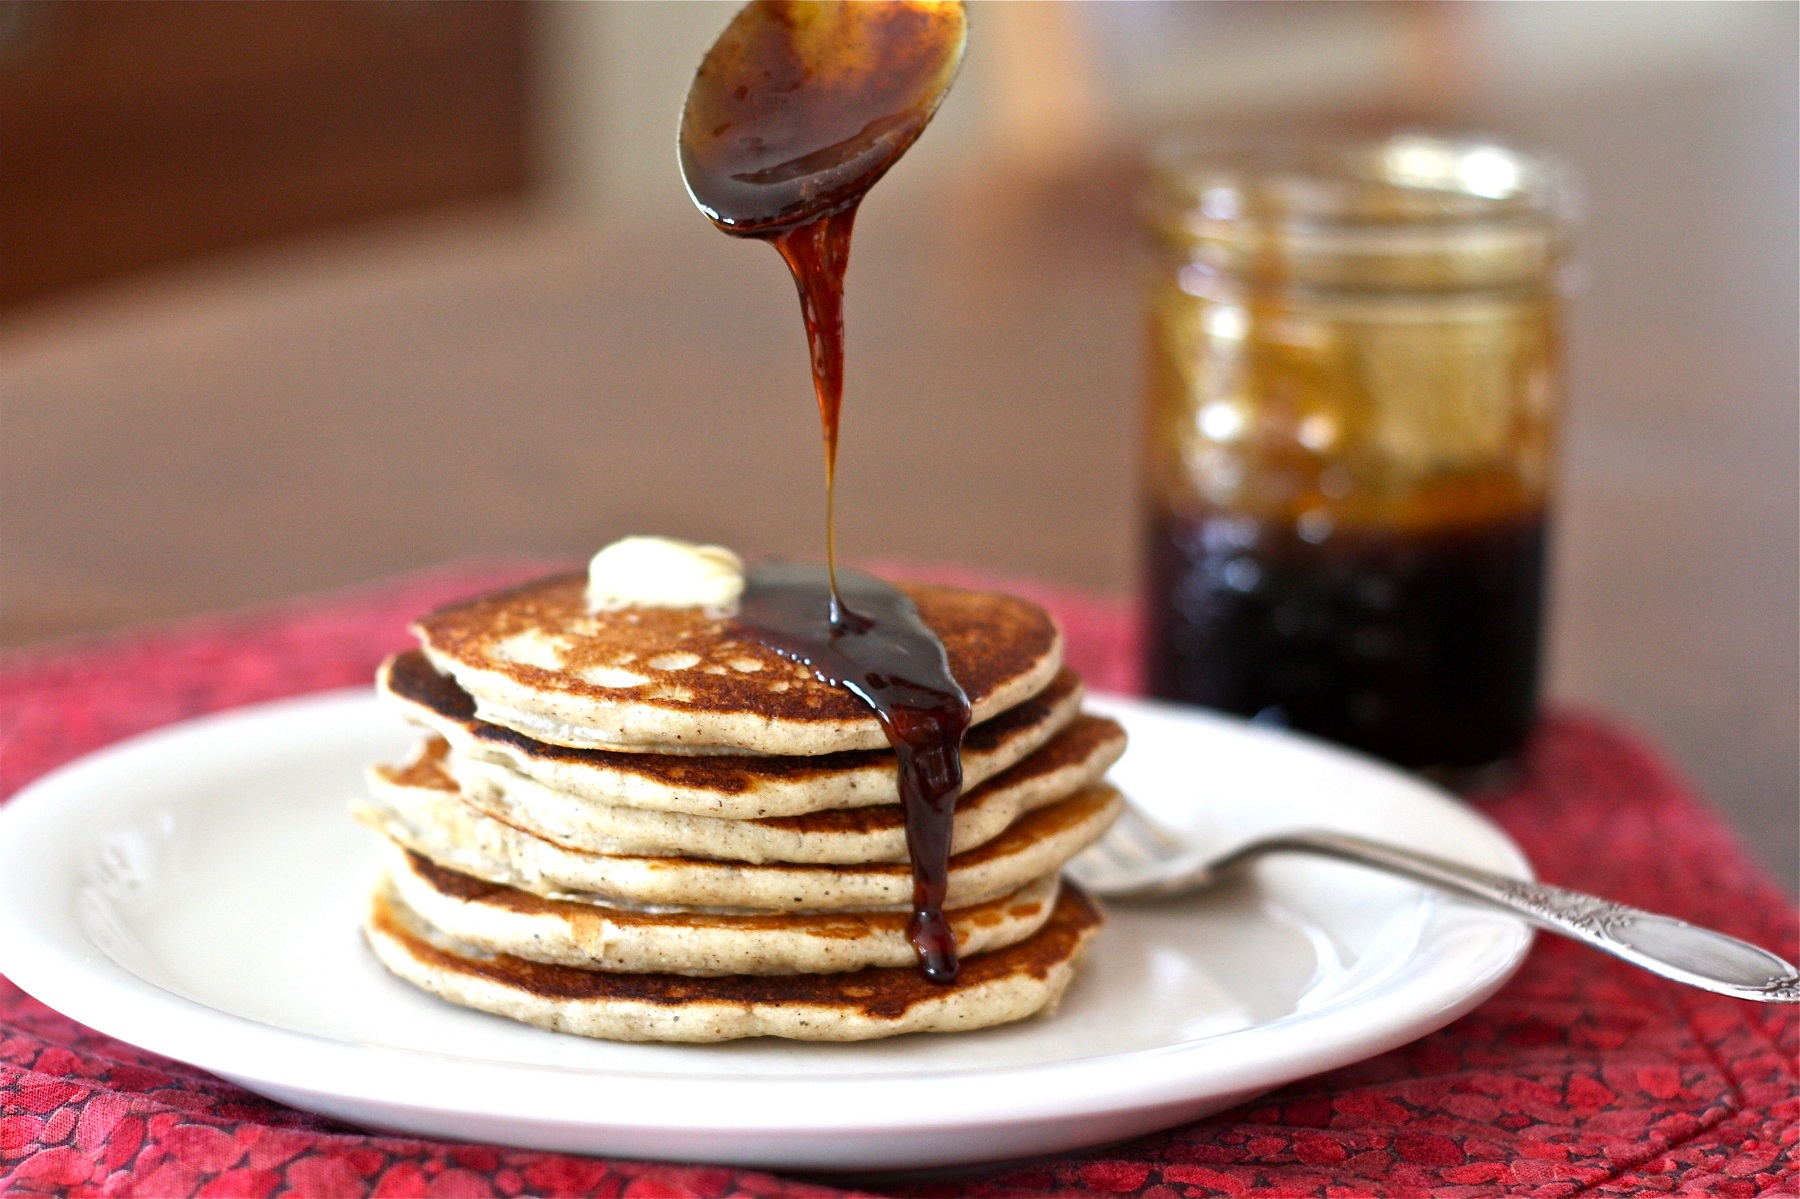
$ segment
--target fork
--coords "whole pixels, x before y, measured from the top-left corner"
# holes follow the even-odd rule
[[[1327,856],[1405,877],[1519,916],[1537,927],[1569,937],[1663,977],[1709,991],[1751,1001],[1786,1004],[1800,1003],[1800,975],[1792,964],[1759,947],[1715,931],[1569,889],[1512,878],[1389,844],[1325,830],[1302,830],[1261,837],[1214,855],[1202,851],[1127,804],[1109,833],[1067,865],[1068,872],[1083,888],[1106,898],[1130,900],[1177,896],[1210,886],[1222,873],[1269,853],[1304,853]]]

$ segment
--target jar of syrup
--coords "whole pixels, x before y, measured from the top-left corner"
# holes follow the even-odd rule
[[[1402,135],[1377,144],[1223,151],[1172,141],[1153,154],[1145,210],[1154,257],[1149,309],[1147,432],[1143,472],[1146,525],[1147,681],[1153,696],[1205,705],[1325,737],[1407,766],[1463,772],[1508,761],[1522,746],[1533,719],[1538,687],[1546,523],[1561,375],[1559,313],[1570,189],[1558,170],[1493,144]]]

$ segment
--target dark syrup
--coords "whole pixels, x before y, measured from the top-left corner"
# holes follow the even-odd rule
[[[955,941],[943,912],[954,811],[962,790],[961,741],[971,719],[967,698],[950,673],[944,648],[903,592],[863,572],[837,570],[835,551],[835,470],[844,368],[843,288],[855,215],[863,196],[924,130],[960,60],[964,17],[959,4],[892,3],[835,10],[848,37],[819,42],[818,8],[762,0],[743,10],[703,61],[684,110],[680,146],[683,175],[698,206],[726,233],[771,241],[793,273],[805,322],[825,451],[827,566],[767,562],[749,570],[737,622],[752,638],[855,694],[872,708],[898,758],[898,783],[915,886],[909,935],[926,978],[950,983],[959,973]]]
[[[1156,511],[1148,524],[1148,614],[1150,694],[1254,717],[1347,744],[1408,767],[1467,770],[1503,761],[1519,753],[1532,724],[1537,686],[1545,521],[1536,513],[1464,527],[1432,530],[1344,529],[1315,544],[1298,537],[1293,525],[1227,514],[1184,518]]]
[[[967,23],[961,4],[914,1],[832,6],[764,0],[745,6],[702,60],[684,107],[678,140],[684,181],[698,207],[725,232],[763,237],[855,205],[918,137],[940,103],[960,62]]]
[[[908,934],[927,979],[952,982],[959,972],[955,941],[943,912],[955,805],[963,789],[959,747],[971,719],[967,698],[951,676],[943,644],[919,617],[911,599],[890,584],[861,572],[838,569],[835,556],[835,463],[842,395],[844,351],[843,284],[855,206],[770,237],[795,276],[807,332],[825,452],[827,566],[770,562],[749,569],[737,623],[764,645],[811,668],[821,681],[849,689],[872,708],[898,758],[898,783],[914,880],[914,902]]]
[[[865,573],[847,568],[838,572],[835,591],[838,618],[829,618],[834,593],[827,571],[816,564],[765,562],[749,568],[738,620],[760,643],[808,667],[824,682],[849,689],[873,709],[898,757],[899,787],[914,881],[913,912],[908,931],[925,975],[935,981],[953,981],[958,969],[955,941],[943,912],[955,805],[962,792],[961,741],[971,721],[969,701],[952,676],[942,643],[923,623],[912,600],[897,588]]]
[[[842,609],[835,559],[835,466],[838,446],[844,372],[843,282],[847,267],[851,234],[857,209],[853,205],[841,211],[770,237],[795,279],[808,340],[813,381],[821,420],[826,488],[826,538],[829,615],[835,623]]]

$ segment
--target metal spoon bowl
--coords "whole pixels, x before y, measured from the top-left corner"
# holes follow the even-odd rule
[[[705,56],[691,86],[683,112],[678,141],[682,174],[693,201],[725,232],[764,237],[853,206],[919,136],[953,83],[966,46],[966,14],[961,0],[866,0],[854,3],[795,0],[755,0],[738,13]]]

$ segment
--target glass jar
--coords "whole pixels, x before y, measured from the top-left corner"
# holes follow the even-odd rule
[[[1521,748],[1535,713],[1553,437],[1560,394],[1559,308],[1570,190],[1559,171],[1492,144],[1403,135],[1378,144],[1222,152],[1173,141],[1154,154],[1145,212],[1155,259],[1149,306],[1147,435],[1143,469],[1147,543],[1147,679],[1153,696],[1202,704],[1323,736],[1411,767],[1473,768],[1507,760]]]

